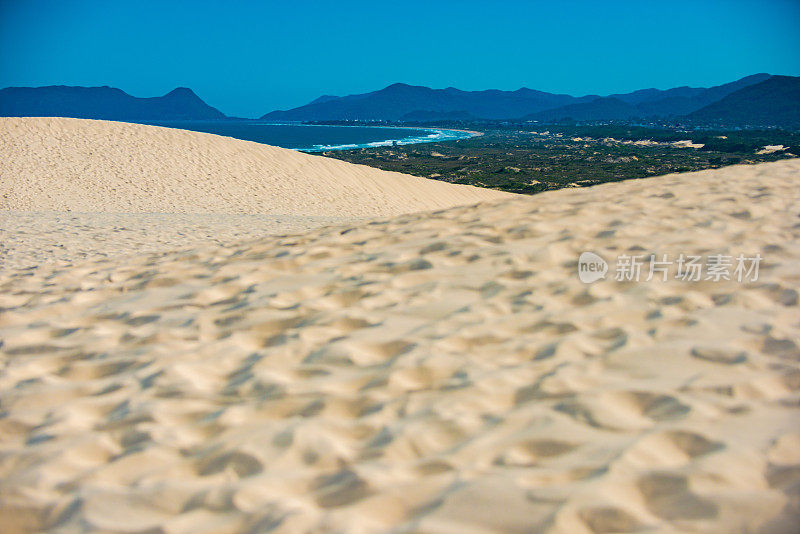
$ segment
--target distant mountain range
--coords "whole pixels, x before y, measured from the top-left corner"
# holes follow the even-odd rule
[[[730,83],[709,88],[680,87],[666,90],[646,89],[624,94],[616,94],[605,97],[590,95],[580,97],[542,92],[524,88],[514,91],[487,90],[481,91],[462,91],[454,88],[434,89],[397,83],[375,92],[339,97],[325,95],[306,105],[285,111],[274,111],[263,116],[267,120],[407,120],[448,120],[457,115],[466,119],[519,119],[545,121],[571,119],[579,121],[640,119],[653,117],[666,118],[683,116],[701,109],[747,87],[758,84],[770,79],[770,74],[760,73]]]
[[[689,119],[694,122],[714,124],[721,126],[756,125],[770,125],[789,128],[800,127],[800,77],[779,76],[775,75],[760,84],[751,85],[729,94],[719,100],[688,115]]]
[[[464,91],[454,88],[439,89],[396,83],[378,91],[341,97],[324,96],[306,105],[286,111],[273,111],[260,118],[268,120],[400,120],[410,114],[425,114],[432,116],[457,112],[483,119],[515,119],[527,114],[554,108],[573,103],[593,100],[598,96],[577,98],[563,94],[554,94],[523,88],[516,91],[487,90],[481,91]]]
[[[226,119],[224,114],[204,102],[189,88],[177,88],[161,97],[143,98],[134,97],[119,89],[106,86],[95,87],[47,86],[38,88],[14,87],[0,89],[0,116],[54,116],[125,121],[152,120],[217,119]]]
[[[709,88],[680,87],[667,90],[650,89],[640,90],[625,94],[617,94],[606,97],[598,97],[590,102],[573,104],[528,115],[524,119],[546,121],[559,120],[568,118],[579,121],[604,120],[624,120],[631,119],[680,117],[701,109],[741,89],[758,84],[770,79],[771,75],[762,73],[749,76],[733,82]]]
[[[269,112],[260,119],[278,121],[302,121],[381,120],[415,122],[489,120],[519,120],[548,122],[564,120],[587,121],[669,119],[692,124],[728,126],[772,126],[800,128],[800,77],[776,76],[760,73],[733,82],[709,88],[679,87],[665,90],[649,89],[606,96],[590,95],[579,97],[550,93],[524,88],[514,91],[489,90],[463,91],[452,87],[439,89],[396,83],[378,91],[346,96],[323,95],[308,104],[288,110]],[[0,90],[0,116],[60,116],[128,121],[202,119],[226,119],[225,115],[205,103],[188,88],[178,88],[161,97],[138,98],[111,87],[82,87],[51,86],[35,88],[12,87]]]

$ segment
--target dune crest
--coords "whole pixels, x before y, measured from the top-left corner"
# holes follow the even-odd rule
[[[210,134],[145,125],[70,118],[0,118],[0,210],[110,213],[257,214],[350,218],[382,216],[445,208],[512,196],[506,193],[462,185],[450,184],[301,153],[281,148]]]

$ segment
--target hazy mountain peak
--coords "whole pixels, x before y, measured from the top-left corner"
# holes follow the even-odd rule
[[[165,95],[166,96],[194,97],[197,98],[197,95],[190,88],[184,87],[177,87]]]
[[[322,95],[309,103],[309,105],[314,104],[322,103],[338,99],[339,97],[335,95]]]
[[[390,90],[405,89],[417,87],[421,87],[419,86],[414,86],[404,83],[400,82],[396,82],[384,88],[384,90]]]

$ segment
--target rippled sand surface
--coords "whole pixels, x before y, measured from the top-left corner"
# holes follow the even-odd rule
[[[794,532],[800,518],[800,216],[800,161],[789,160],[561,191],[423,213],[336,224],[298,234],[214,242],[190,238],[179,251],[154,245],[145,254],[74,258],[69,262],[6,266],[0,272],[0,531],[49,530],[60,532],[424,532],[429,533]],[[758,281],[616,282],[613,275],[587,286],[577,278],[577,256],[588,249],[609,260],[621,254],[762,254]],[[92,231],[113,243],[116,235],[95,223]],[[63,217],[64,235],[81,236]]]

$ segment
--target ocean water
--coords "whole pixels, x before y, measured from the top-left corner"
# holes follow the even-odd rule
[[[469,133],[460,131],[441,129],[356,126],[339,126],[267,123],[258,121],[163,121],[146,123],[161,126],[210,133],[308,152],[388,146],[395,143],[401,145],[460,139],[471,137]]]

